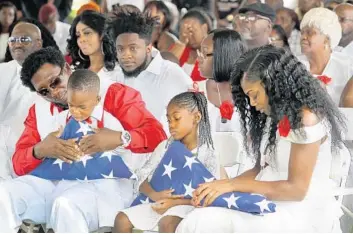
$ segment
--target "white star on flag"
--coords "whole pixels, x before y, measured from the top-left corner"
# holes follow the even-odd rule
[[[192,182],[190,181],[189,185],[183,184],[184,187],[186,191],[185,191],[184,195],[187,196],[188,196],[188,195],[192,197],[193,195],[193,191],[196,190],[192,188]]]
[[[58,164],[61,171],[62,169],[62,164],[65,163],[65,162],[60,159],[56,159],[56,161],[52,164],[55,165],[53,164]]]
[[[130,178],[131,179],[137,179],[137,176],[133,173]]]
[[[82,181],[87,181],[88,179],[87,175],[86,175],[83,180],[82,180],[78,178],[75,180]],[[64,180],[64,179],[63,178],[63,180]]]
[[[233,206],[236,208],[240,208],[236,205],[236,201],[240,198],[239,197],[235,197],[234,194],[230,194],[232,195],[228,198],[223,198],[227,203],[229,209]]]
[[[163,165],[165,169],[164,174],[163,172],[162,176],[167,175],[168,175],[171,180],[171,175],[172,171],[177,170],[177,168],[174,168],[172,165],[172,159],[168,165]]]
[[[113,175],[113,170],[112,170],[109,175],[101,174],[105,179],[108,179],[115,178]]]
[[[80,122],[79,123],[80,127],[76,133],[82,133],[83,135],[87,135],[89,131],[90,133],[92,130],[87,124]]]
[[[84,155],[84,156],[80,158],[80,160],[83,164],[84,167],[86,167],[86,165],[87,161],[93,158],[94,157],[92,157],[89,155]]]
[[[147,196],[146,200],[142,200],[144,199],[140,200],[141,204],[149,204],[150,202],[148,197]]]
[[[261,202],[255,203],[255,204],[259,206],[261,213],[265,212],[263,211],[266,210],[270,211],[270,210],[268,206],[269,202],[265,199],[264,198]]]
[[[192,164],[195,163],[199,163],[196,161],[196,157],[191,157],[185,156],[186,161],[183,168],[184,168],[188,166],[191,171],[192,168]]]
[[[102,157],[100,158],[107,157],[110,162],[111,162],[112,156],[115,154],[111,151],[106,151],[108,152],[104,152],[100,157]]]
[[[205,183],[214,181],[215,178],[213,177],[209,178],[203,177],[203,178],[205,182]]]

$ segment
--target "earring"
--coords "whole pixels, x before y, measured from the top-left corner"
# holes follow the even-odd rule
[[[104,51],[103,42],[101,44],[101,51],[104,57],[105,54]]]
[[[329,48],[328,44],[325,44],[325,50],[328,50]]]
[[[81,52],[79,48],[78,53],[79,57],[83,60],[86,61],[86,60],[81,54]]]

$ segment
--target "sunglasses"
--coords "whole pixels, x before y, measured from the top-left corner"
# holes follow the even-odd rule
[[[51,92],[51,90],[54,90],[57,86],[61,84],[62,80],[62,78],[63,70],[61,70],[59,75],[51,80],[50,84],[49,84],[48,88],[42,88],[41,90],[37,91],[38,94],[44,97],[47,97]]]

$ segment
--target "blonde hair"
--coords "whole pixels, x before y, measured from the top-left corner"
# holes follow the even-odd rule
[[[338,45],[340,40],[341,40],[342,34],[342,30],[337,14],[332,11],[325,8],[314,8],[307,12],[304,16],[301,22],[300,27],[302,29],[306,27],[314,27],[319,30],[322,34],[328,37],[330,42],[330,48],[333,49]]]

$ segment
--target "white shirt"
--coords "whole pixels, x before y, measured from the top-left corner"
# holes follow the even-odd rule
[[[30,89],[24,86],[20,78],[21,66],[14,60],[7,63],[0,63],[0,74],[2,74],[2,79],[0,79],[0,123],[3,124],[9,125],[16,129],[21,134],[24,128],[23,123],[28,113],[29,108],[34,104],[34,101],[37,96],[35,92],[31,92]]]
[[[353,58],[353,41],[351,42],[345,47],[337,46],[335,49],[335,51],[340,52],[344,54]]]
[[[66,54],[67,40],[68,39],[70,35],[69,31],[71,26],[68,24],[63,22],[57,21],[56,24],[56,30],[54,34],[53,33],[53,37],[57,44],[60,50],[63,54]]]
[[[8,43],[9,34],[7,33],[2,33],[4,34],[0,34],[0,62],[4,61],[7,47]]]
[[[350,57],[340,52],[334,51],[332,53],[328,63],[325,68],[322,74],[313,74],[314,76],[325,75],[331,78],[332,80],[327,86],[327,91],[336,105],[339,106],[340,98],[344,88],[348,81],[353,75],[353,58]],[[310,72],[310,65],[308,61],[305,56],[301,56],[299,59],[307,68]]]
[[[125,77],[120,69],[121,74],[116,76],[117,82],[122,83],[135,89],[140,92],[148,110],[159,120],[162,122],[166,130],[166,108],[170,100],[176,95],[187,91],[191,88],[193,83],[190,77],[176,64],[162,58],[158,50],[153,50],[152,55],[153,59],[145,70],[140,73],[137,77]]]
[[[221,119],[220,109],[213,105],[212,103],[208,102],[208,109],[209,117],[211,128],[211,132],[234,132],[241,133],[241,127],[240,116],[239,111],[238,113],[235,107],[234,110],[231,120],[227,120],[225,123],[222,123],[222,117]]]
[[[0,177],[3,177],[11,171],[12,166],[8,170],[4,171],[4,165],[12,165],[9,161],[14,151],[15,145],[24,129],[24,122],[27,116],[29,109],[33,104],[36,97],[37,97],[36,93],[30,91],[29,88],[25,87],[20,79],[20,72],[21,68],[17,61],[14,60],[7,63],[0,63],[0,70],[1,77],[0,82],[0,138],[7,140],[0,143],[0,164],[4,164],[0,169]]]

